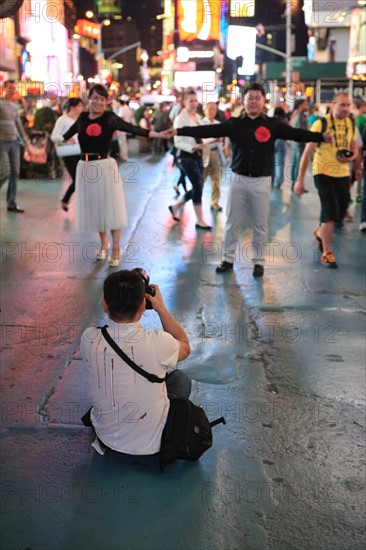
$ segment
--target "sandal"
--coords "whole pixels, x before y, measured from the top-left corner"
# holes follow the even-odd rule
[[[113,268],[115,267],[119,267],[120,262],[122,257],[122,252],[119,248],[119,253],[116,259],[113,253],[109,260],[108,265],[109,263],[109,267]]]
[[[99,248],[99,249],[96,254],[96,261],[102,261],[106,259],[107,255],[108,252],[111,246],[109,242],[107,248]]]

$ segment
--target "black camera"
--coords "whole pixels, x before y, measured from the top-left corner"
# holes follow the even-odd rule
[[[140,276],[143,281],[145,285],[145,293],[148,294],[153,297],[155,296],[155,290],[153,286],[149,285],[150,279],[147,273],[144,269],[140,268],[135,268],[131,270],[135,272]],[[150,301],[146,300],[146,309],[153,309],[152,305]]]
[[[345,149],[340,149],[342,150],[338,150],[336,154],[337,158],[343,159],[347,159],[353,156],[353,152],[351,150]]]

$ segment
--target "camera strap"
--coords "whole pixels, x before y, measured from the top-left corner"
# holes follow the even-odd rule
[[[104,325],[103,327],[96,327],[101,329],[102,334],[105,339],[114,350],[123,360],[126,363],[134,370],[139,374],[148,380],[152,383],[162,383],[166,381],[166,375],[164,378],[160,378],[157,376],[144,370],[131,360],[121,349],[111,337],[107,330],[108,325]]]
[[[343,121],[344,124],[346,139],[348,135],[348,131],[347,118],[351,119],[352,133],[351,139],[353,139],[353,136],[355,127],[355,123],[353,118],[351,117],[346,117]],[[331,129],[335,130],[334,131],[334,136],[335,144],[338,151],[340,149],[337,138],[337,134],[335,122],[333,115],[332,113],[331,115],[331,121],[332,125]]]

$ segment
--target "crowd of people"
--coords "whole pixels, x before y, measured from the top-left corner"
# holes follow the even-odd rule
[[[189,89],[179,95],[174,103],[143,104],[136,110],[131,109],[127,95],[112,101],[106,88],[100,85],[90,88],[87,99],[69,98],[62,106],[54,97],[48,107],[42,105],[42,119],[55,146],[66,143],[77,146],[77,153],[61,157],[70,179],[70,184],[61,198],[61,206],[67,213],[70,199],[76,188],[76,221],[79,231],[98,231],[100,238],[100,247],[96,254],[97,262],[106,259],[110,251],[109,266],[118,267],[121,257],[120,241],[121,228],[128,224],[122,183],[117,163],[128,161],[128,134],[139,137],[140,151],[150,151],[157,156],[171,151],[180,176],[174,187],[178,200],[168,207],[174,222],[180,223],[184,205],[192,200],[197,230],[210,231],[212,227],[205,218],[202,206],[202,195],[205,182],[211,181],[211,211],[221,212],[224,208],[220,203],[222,173],[229,156],[232,172],[227,203],[223,258],[216,270],[219,274],[231,270],[234,264],[234,250],[245,205],[249,206],[253,228],[253,276],[262,276],[264,272],[263,248],[268,236],[269,200],[271,188],[280,189],[286,179],[290,179],[291,190],[299,196],[307,192],[304,185],[306,170],[312,156],[314,178],[321,202],[320,226],[313,233],[321,251],[323,266],[336,267],[337,263],[331,250],[333,228],[353,219],[348,209],[351,200],[350,187],[354,182],[356,189],[355,202],[362,202],[360,231],[366,230],[365,195],[363,154],[365,137],[366,102],[360,98],[353,101],[345,94],[337,94],[325,117],[320,117],[318,105],[310,106],[307,98],[301,97],[295,101],[290,114],[284,102],[268,114],[265,91],[262,85],[255,83],[247,86],[242,104],[231,110],[222,111],[214,101],[201,105],[195,90]],[[15,101],[16,89],[13,80],[4,84],[4,94],[0,104],[1,183],[8,180],[7,201],[8,212],[24,213],[16,199],[21,159],[21,145],[26,149],[30,144]],[[343,180],[341,195],[337,184],[337,196],[324,198],[331,184],[322,185],[325,176]],[[92,166],[104,184],[98,186],[90,180]],[[345,159],[336,153],[342,149],[349,151]]]
[[[220,204],[222,172],[227,157],[231,157],[231,172],[227,201],[222,263],[215,269],[218,274],[230,272],[234,266],[236,245],[240,236],[240,227],[247,205],[252,219],[253,277],[264,276],[264,246],[268,241],[271,188],[281,188],[285,178],[284,165],[288,156],[287,141],[291,141],[291,191],[300,197],[305,191],[305,175],[311,158],[315,185],[320,199],[319,227],[313,230],[323,266],[333,268],[338,266],[332,247],[334,228],[345,221],[350,200],[351,181],[358,181],[356,200],[362,201],[360,230],[366,230],[366,190],[364,154],[366,129],[366,101],[355,102],[345,93],[336,94],[326,116],[321,118],[316,106],[310,111],[306,98],[298,99],[290,116],[282,105],[275,107],[272,117],[266,113],[266,92],[262,85],[256,82],[247,86],[239,113],[222,112],[214,101],[200,106],[196,90],[186,90],[171,109],[162,103],[155,109],[141,108],[138,118],[124,98],[109,104],[108,90],[100,84],[89,89],[86,106],[81,98],[69,98],[48,129],[52,142],[61,147],[65,144],[80,147],[80,152],[62,157],[71,182],[61,199],[61,206],[67,213],[71,196],[75,192],[75,214],[78,231],[99,232],[100,244],[95,261],[107,260],[111,268],[119,267],[121,260],[121,230],[128,222],[123,186],[116,157],[122,162],[128,161],[127,134],[138,136],[145,145],[152,140],[154,155],[163,155],[170,149],[180,173],[175,189],[179,199],[168,207],[173,221],[180,223],[184,205],[191,200],[196,217],[195,226],[198,231],[212,230],[203,213],[202,196],[205,180],[211,179],[211,211],[221,212],[224,207]],[[169,414],[170,400],[175,397],[188,398],[191,390],[191,380],[177,368],[177,363],[190,356],[190,344],[186,332],[167,309],[158,286],[150,285],[148,293],[146,278],[137,269],[115,271],[104,280],[102,305],[110,323],[109,329],[115,346],[106,345],[105,331],[89,327],[82,335],[81,345],[87,390],[93,406],[84,417],[84,423],[92,428],[97,436],[92,446],[102,455],[109,449],[129,454],[147,455],[159,452],[162,434]],[[20,139],[27,150],[30,142],[13,99],[15,83],[9,80],[4,87],[5,93],[0,103],[1,184],[8,180],[7,206],[8,212],[23,213],[16,200],[20,166]],[[162,329],[145,331],[140,321],[147,306],[154,309],[159,317]],[[116,350],[122,348],[129,358],[161,383],[154,384],[131,369]],[[111,154],[113,140],[118,146],[118,156]],[[123,411],[131,419],[131,423],[121,416]],[[183,186],[184,192],[181,197],[179,185]]]

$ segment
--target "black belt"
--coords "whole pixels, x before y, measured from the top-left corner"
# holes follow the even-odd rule
[[[201,157],[201,153],[197,151],[193,153],[189,153],[181,150],[178,158],[199,158]]]
[[[94,161],[108,158],[108,155],[103,155],[95,153],[82,153],[81,156],[81,160],[86,161]]]

